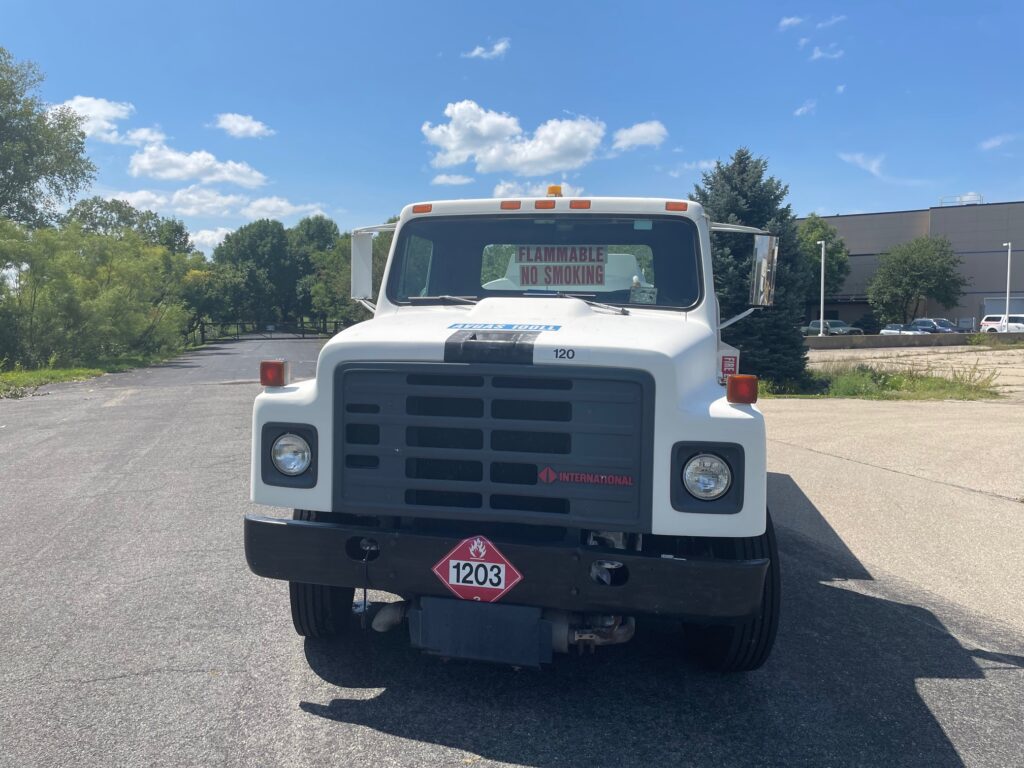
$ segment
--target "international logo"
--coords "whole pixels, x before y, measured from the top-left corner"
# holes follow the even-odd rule
[[[635,483],[633,476],[628,474],[568,471],[556,470],[548,466],[538,470],[538,479],[545,484],[561,483],[621,487],[633,487]]]

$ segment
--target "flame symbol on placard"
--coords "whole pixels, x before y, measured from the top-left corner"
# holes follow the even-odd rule
[[[475,559],[482,559],[486,554],[487,550],[486,546],[481,538],[476,538],[471,544],[469,548],[470,556]]]

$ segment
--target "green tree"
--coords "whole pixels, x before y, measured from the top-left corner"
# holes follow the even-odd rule
[[[304,318],[312,314],[312,287],[314,283],[314,261],[317,254],[328,253],[336,246],[340,233],[336,223],[322,214],[304,218],[287,231],[289,258],[295,266],[298,277],[296,286],[297,294],[297,313]]]
[[[181,284],[189,266],[189,257],[146,242],[134,232],[117,238],[83,232],[76,224],[59,229],[39,228],[26,232],[13,255],[9,295],[2,296],[5,313],[13,314],[17,335],[17,360],[28,366],[40,366],[50,362],[69,365],[133,355],[158,353],[180,349],[188,317],[181,296]]]
[[[77,202],[63,217],[64,224],[77,223],[84,232],[118,237],[129,231],[135,232],[150,244],[163,246],[173,253],[183,253],[188,254],[197,252],[185,225],[181,220],[162,217],[150,210],[140,210],[123,200],[110,200],[95,196]]]
[[[49,108],[37,93],[44,77],[32,62],[16,62],[10,52],[0,46],[0,215],[28,226],[40,226],[56,220],[59,204],[69,201],[94,178],[95,167],[85,154],[85,136],[81,129],[83,118],[67,107]]]
[[[820,299],[821,246],[817,243],[824,240],[826,249],[825,268],[825,296],[834,296],[840,292],[850,270],[848,250],[838,232],[831,224],[815,214],[811,214],[799,224],[797,233],[800,252],[808,263],[808,271],[812,277],[807,284],[809,288],[806,303],[816,307]],[[816,311],[812,316],[817,317]]]
[[[806,351],[798,326],[804,311],[810,277],[808,262],[801,256],[795,219],[790,206],[784,203],[789,187],[767,173],[767,160],[753,156],[747,148],[739,148],[727,163],[718,162],[714,169],[704,173],[700,184],[694,186],[693,199],[701,203],[712,220],[763,228],[780,237],[775,299],[775,304],[722,331],[723,340],[741,350],[741,370],[778,382],[799,382],[806,376]],[[749,305],[752,247],[749,235],[717,234],[711,239],[715,285],[723,320],[741,312]]]
[[[927,301],[931,300],[946,308],[957,306],[968,282],[961,272],[962,259],[955,253],[947,238],[924,236],[896,246],[879,257],[879,266],[868,287],[868,300],[882,322],[908,322],[924,310]]]
[[[263,219],[243,226],[226,237],[212,254],[215,264],[235,267],[243,276],[246,298],[244,306],[238,307],[241,319],[262,323],[298,317],[298,280],[301,275],[290,257],[286,232],[281,222]]]

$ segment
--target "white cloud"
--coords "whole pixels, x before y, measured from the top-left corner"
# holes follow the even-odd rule
[[[802,49],[810,42],[810,38],[806,37],[801,37],[798,42],[798,48]]]
[[[203,150],[187,153],[173,149],[159,142],[146,146],[132,155],[129,162],[129,174],[135,177],[142,176],[166,180],[184,180],[197,179],[203,182],[226,182],[249,188],[258,187],[267,182],[265,176],[244,162],[228,161],[220,161],[212,154]]]
[[[496,198],[519,197],[546,197],[549,184],[558,183],[562,188],[563,197],[577,197],[583,195],[584,189],[564,181],[556,182],[525,183],[514,181],[509,181],[501,180],[494,188],[492,196]]]
[[[461,54],[462,58],[473,58],[488,59],[503,58],[510,48],[511,44],[509,38],[502,38],[495,43],[492,47],[488,49],[478,45],[468,52]]]
[[[816,100],[808,99],[799,107],[793,112],[794,116],[799,117],[814,114],[816,107]]]
[[[844,55],[845,51],[836,47],[836,43],[832,43],[824,50],[817,46],[814,47],[810,60],[813,61],[822,59],[833,60],[841,58]]]
[[[846,84],[840,84],[836,86],[835,91],[836,94],[840,95],[844,94],[846,88]]]
[[[531,136],[525,133],[516,117],[482,108],[471,99],[447,104],[444,114],[450,121],[436,125],[426,122],[420,127],[428,143],[440,149],[431,161],[435,167],[445,168],[473,160],[477,171],[482,173],[508,171],[524,176],[539,175],[578,168],[590,162],[605,133],[604,122],[584,117],[569,119],[552,119],[540,125]]]
[[[184,216],[230,216],[237,207],[247,202],[247,197],[240,195],[227,195],[219,193],[215,190],[197,185],[193,185],[174,192],[170,200],[170,205],[174,213]]]
[[[87,137],[108,143],[121,143],[122,138],[117,129],[117,122],[128,118],[135,110],[134,105],[128,102],[116,102],[101,98],[78,95],[56,106],[68,107],[85,118],[83,123],[82,128]]]
[[[630,127],[618,130],[614,133],[613,142],[613,149],[623,151],[642,146],[649,146],[658,147],[667,138],[668,132],[664,125],[659,120],[653,120],[635,124]]]
[[[816,28],[820,29],[827,28],[844,21],[847,19],[847,15],[833,15],[830,19],[816,24]]]
[[[1014,134],[1000,134],[987,139],[979,143],[979,148],[984,151],[988,151],[1002,146],[1013,141],[1018,137]]]
[[[167,137],[162,131],[155,127],[145,127],[128,131],[123,140],[124,143],[138,146],[163,143]]]
[[[885,159],[884,155],[869,156],[864,153],[838,153],[840,159],[867,172],[879,180],[889,184],[912,186],[919,186],[928,184],[928,180],[894,177],[885,174],[882,167]]]
[[[219,227],[212,229],[207,229],[199,230],[190,234],[192,240],[195,245],[202,250],[208,252],[216,248],[224,239],[229,234],[234,230],[226,227]]]
[[[167,205],[168,200],[167,196],[159,192],[148,190],[138,190],[136,191],[118,191],[105,195],[106,199],[111,200],[120,200],[125,201],[134,207],[140,210],[158,210]]]
[[[870,156],[863,153],[839,153],[840,160],[856,166],[878,178],[882,178],[882,165],[884,161],[884,155]]]
[[[285,198],[276,196],[254,199],[241,209],[241,214],[250,219],[282,219],[296,214],[313,215],[320,214],[325,216],[320,204],[315,203],[303,204],[294,204]]]
[[[787,17],[784,17],[778,22],[778,31],[784,31],[789,28],[799,25],[805,20],[800,17],[791,16]]]
[[[689,171],[705,171],[714,169],[716,165],[716,160],[710,159],[704,159],[700,160],[684,162],[675,168],[668,171],[668,175],[673,178],[679,178],[685,175]]]
[[[438,174],[430,181],[431,185],[464,185],[474,182],[473,178],[465,175],[457,174]]]
[[[274,135],[275,131],[262,122],[249,115],[234,113],[221,113],[216,116],[215,127],[222,129],[231,136],[237,138],[265,137]]]

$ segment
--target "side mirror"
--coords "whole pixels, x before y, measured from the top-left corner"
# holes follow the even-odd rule
[[[351,298],[358,300],[373,300],[372,281],[372,250],[373,232],[359,232],[352,234],[351,245]]]
[[[764,235],[754,235],[754,255],[751,282],[750,305],[757,307],[764,307],[773,305],[775,286],[776,267],[778,252],[778,236]]]

